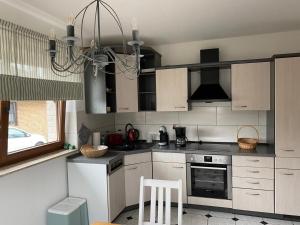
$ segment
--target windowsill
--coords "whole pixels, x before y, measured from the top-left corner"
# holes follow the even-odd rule
[[[0,177],[10,174],[23,169],[37,165],[42,163],[59,157],[72,155],[78,153],[78,150],[76,149],[74,150],[60,150],[32,159],[15,164],[1,168],[0,169]]]

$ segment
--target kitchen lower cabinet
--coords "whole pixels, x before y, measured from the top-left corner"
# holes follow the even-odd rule
[[[299,99],[300,93],[300,78],[299,74],[300,68],[300,57],[295,57],[291,58],[283,58],[275,59],[275,126],[275,139],[276,157],[300,157],[300,149],[298,141],[300,136],[300,103]]]
[[[299,190],[300,184],[300,170],[280,169],[276,169],[275,176],[275,213],[280,214],[298,216],[300,216],[300,206],[299,208],[300,196]]]
[[[274,191],[256,190],[251,189],[233,188],[233,208],[239,210],[255,211],[256,212],[274,213]]]
[[[157,111],[188,111],[188,68],[177,68],[175,69],[161,69],[156,71],[156,95]]]
[[[233,64],[231,68],[232,80],[231,78],[232,86],[232,110],[270,110],[270,62],[260,62],[258,63]]]
[[[142,163],[129,165],[125,166],[125,189],[126,195],[125,193],[126,199],[126,207],[128,206],[135,205],[139,203],[139,196],[140,178],[142,175],[146,179],[152,179],[152,162],[145,162],[147,163]],[[150,187],[148,190],[146,187],[145,192],[145,201],[150,201],[150,196],[151,198],[150,192]]]
[[[68,178],[68,184],[69,196],[83,198],[87,200],[88,208],[89,221],[95,221],[112,222],[121,212],[125,207],[125,193],[124,184],[125,186],[124,168],[123,166],[117,169],[109,175],[107,169],[107,164],[101,164],[78,162],[67,162]]]
[[[232,156],[233,176],[233,209],[249,211],[258,212],[270,213],[274,213],[274,209],[275,205],[274,200],[274,157],[264,157],[242,156]]]
[[[124,171],[124,167],[120,169],[108,176],[108,184],[109,190],[108,188],[109,196],[109,200],[108,198],[109,206],[109,215],[110,221],[112,221],[122,212],[125,207],[125,191],[124,186],[125,180]]]
[[[168,180],[177,180],[181,179],[183,184],[182,191],[183,196],[182,199],[183,203],[187,203],[186,179],[186,164],[180,163],[175,163],[157,162],[153,162],[153,178],[155,179]],[[172,190],[171,199],[172,202],[178,202],[178,195],[177,191]]]

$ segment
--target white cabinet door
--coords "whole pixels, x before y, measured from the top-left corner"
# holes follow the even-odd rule
[[[156,71],[156,93],[157,111],[188,111],[188,68],[178,68],[176,69],[164,69]]]
[[[300,170],[277,169],[276,168],[275,181],[275,213],[280,214],[299,216],[300,216],[300,209],[299,205],[300,199],[300,194],[299,190],[300,184]]]
[[[116,62],[115,70],[116,76],[116,94],[117,112],[137,112],[138,110],[138,82],[137,84],[138,79],[130,79],[126,78],[129,76],[132,77],[137,75],[131,74],[128,73],[130,72],[124,72],[124,68],[117,59]],[[127,60],[128,64],[133,66],[134,64],[134,57],[130,56],[127,56]],[[117,56],[124,58],[122,54]]]
[[[232,65],[232,71],[231,69],[232,77],[232,110],[270,110],[270,62],[261,62],[259,63],[235,64]]]
[[[128,206],[135,205],[139,203],[139,193],[140,181],[140,177],[143,176],[147,179],[152,179],[152,162],[148,162],[144,163],[136,164],[125,166],[125,181],[126,201],[126,206]],[[150,201],[150,189],[145,188],[145,201]]]
[[[276,156],[281,157],[300,157],[300,148],[298,143],[300,135],[300,103],[299,99],[300,93],[300,57],[295,57],[293,58],[283,58],[275,60],[275,125],[275,136]]]
[[[88,208],[89,221],[99,221],[110,222],[109,217],[109,206],[108,204],[109,200],[108,196],[109,192],[108,187],[107,170],[107,166],[104,164],[99,164],[79,163],[67,162],[68,176],[68,182],[69,196],[83,198],[87,200]]]
[[[108,176],[109,188],[109,213],[110,217],[109,221],[111,222],[122,212],[125,207],[125,187],[124,189],[125,184],[124,167],[123,167],[112,174]]]
[[[183,192],[183,197],[182,199],[183,203],[187,203],[186,181],[186,164],[176,163],[175,163],[154,162],[153,163],[153,178],[155,179],[168,180],[177,180],[181,179],[182,181],[183,186],[182,188]],[[171,198],[172,202],[178,202],[178,192],[173,190]]]
[[[247,189],[233,188],[233,208],[239,210],[243,210],[261,212],[270,213],[274,213],[274,191],[255,190],[251,189]]]

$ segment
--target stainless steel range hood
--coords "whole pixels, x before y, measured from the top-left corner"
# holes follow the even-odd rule
[[[230,99],[226,93],[223,89],[220,84],[219,77],[219,68],[204,68],[206,69],[201,69],[200,76],[201,84],[191,96],[190,101],[212,102],[221,101],[230,101]],[[219,49],[204,49],[206,50],[201,50],[200,53],[201,59],[200,57],[201,64],[204,63],[214,63],[219,62]]]

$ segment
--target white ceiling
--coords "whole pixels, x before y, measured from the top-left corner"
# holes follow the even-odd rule
[[[130,36],[130,23],[134,16],[138,21],[141,38],[149,45],[172,43],[211,39],[283,31],[300,29],[300,0],[180,0],[106,0],[118,13],[125,30],[126,35]],[[69,15],[74,15],[92,0],[0,0],[0,18],[12,21],[19,24],[44,33],[48,33],[51,28],[55,29],[59,37],[64,35],[64,26],[66,19]],[[102,25],[103,38],[106,42],[111,43],[118,41],[120,35],[113,21],[109,18],[107,14],[103,14]],[[88,13],[85,32],[85,36],[88,41],[93,37],[92,26],[94,7]]]

